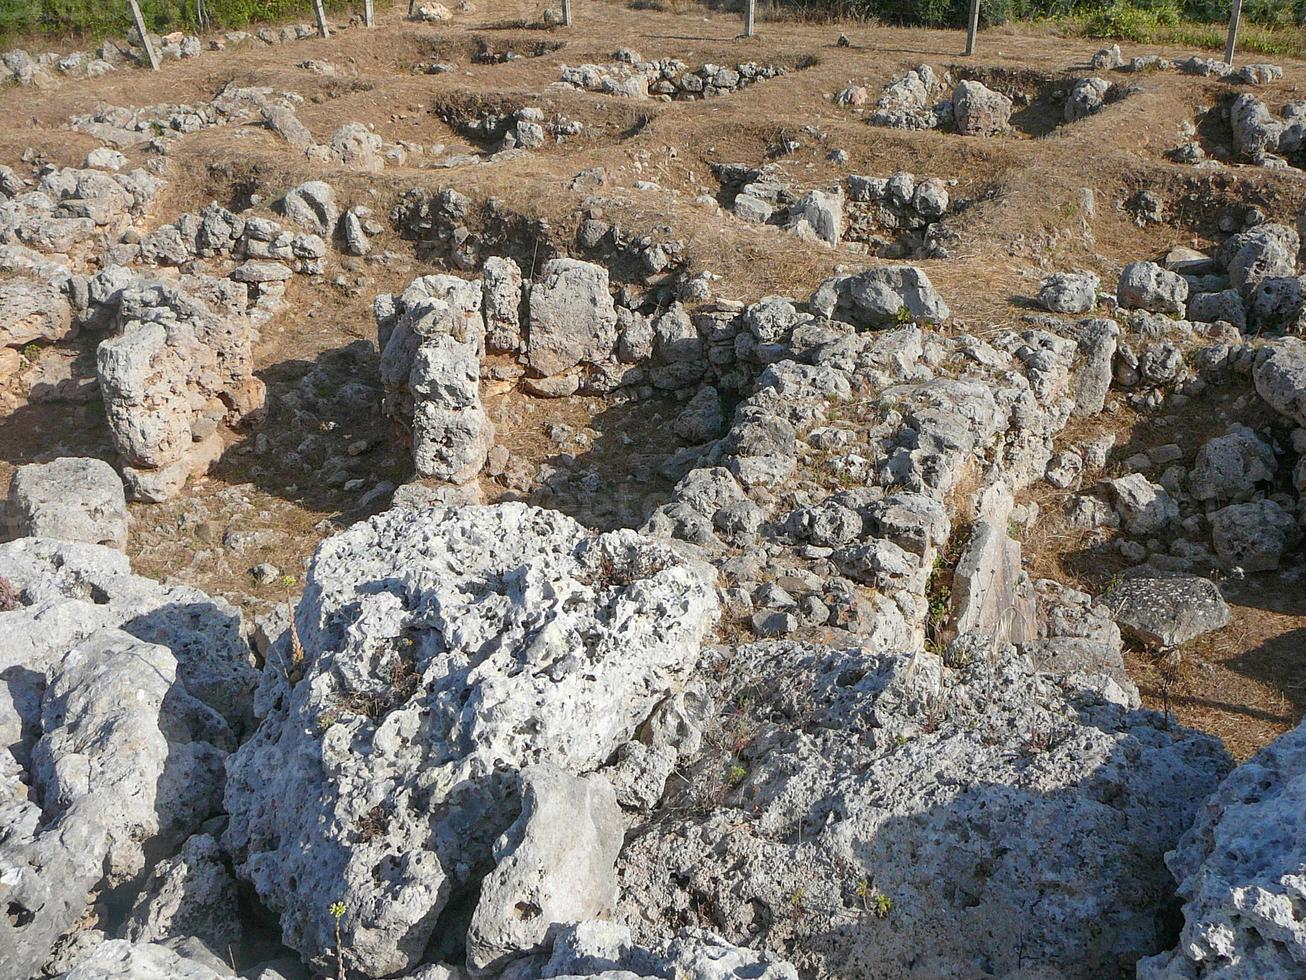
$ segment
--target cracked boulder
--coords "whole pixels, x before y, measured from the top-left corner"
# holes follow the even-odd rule
[[[337,922],[327,906],[343,902],[342,941],[353,971],[377,978],[419,964],[431,944],[462,943],[468,906],[496,862],[495,842],[519,817],[523,769],[544,764],[572,778],[603,768],[659,706],[690,678],[718,610],[713,573],[667,545],[625,530],[595,536],[561,513],[507,504],[387,512],[324,542],[313,560],[295,618],[299,647],[285,638],[272,648],[255,705],[262,724],[230,763],[226,801],[231,823],[223,841],[242,875],[280,919],[284,941],[322,969],[333,969]],[[546,894],[561,895],[559,883],[544,884]],[[564,859],[537,853],[540,865]]]

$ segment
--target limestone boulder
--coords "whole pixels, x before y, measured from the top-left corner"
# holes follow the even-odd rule
[[[609,289],[608,271],[603,267],[595,264],[560,257],[545,264],[540,281],[531,286],[529,300],[529,329],[527,349],[528,365],[543,377],[560,374],[583,362],[598,362],[610,357],[617,340],[617,314]]]
[[[324,968],[333,966],[336,922],[323,899],[343,902],[342,939],[356,969],[369,977],[396,974],[419,962],[434,935],[462,942],[463,930],[441,915],[472,894],[495,865],[495,842],[519,818],[522,769],[544,763],[571,777],[599,770],[697,666],[700,643],[717,616],[714,574],[667,546],[628,531],[594,536],[560,513],[507,504],[390,511],[326,541],[313,559],[296,619],[303,660],[284,642],[271,649],[256,706],[262,723],[229,766],[226,802],[231,822],[223,841],[241,875],[280,918],[284,941]],[[544,883],[541,894],[563,895],[561,885]]]
[[[109,464],[97,459],[64,457],[42,464],[28,464],[17,468],[11,482],[5,510],[6,525],[10,537],[40,537],[82,542],[124,549],[126,544],[129,520],[122,480]]]

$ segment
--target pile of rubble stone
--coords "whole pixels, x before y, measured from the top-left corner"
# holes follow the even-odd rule
[[[607,65],[586,64],[575,67],[564,66],[561,73],[561,84],[587,91],[638,99],[653,98],[669,101],[689,101],[730,93],[764,80],[784,75],[789,70],[781,66],[743,63],[730,67],[707,64],[694,68],[670,57],[647,62],[635,51],[623,49],[615,53],[616,62]]]
[[[731,213],[747,221],[780,226],[810,240],[872,253],[885,258],[948,258],[950,232],[939,222],[962,205],[949,194],[953,183],[937,178],[918,178],[904,171],[887,178],[851,175],[835,190],[800,190],[779,166],[772,164],[758,168],[725,164],[714,167]]]
[[[950,129],[962,135],[990,137],[1011,131],[1011,116],[1016,104],[1010,96],[993,90],[978,80],[962,79],[954,83],[951,72],[940,76],[929,65],[921,65],[888,83],[866,117],[872,125],[901,129]],[[1096,113],[1106,105],[1127,95],[1126,91],[1099,76],[1074,79],[1066,88],[1063,109],[1064,122],[1073,123]],[[850,85],[834,96],[836,104],[854,107],[868,106],[872,94],[864,86]]]

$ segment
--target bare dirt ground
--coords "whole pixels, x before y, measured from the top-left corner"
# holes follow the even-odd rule
[[[327,179],[343,206],[361,202],[383,216],[407,190],[451,187],[477,201],[491,199],[548,231],[549,241],[564,249],[587,211],[619,223],[626,235],[681,239],[691,268],[719,275],[716,295],[748,302],[772,293],[803,297],[831,272],[877,261],[746,223],[697,200],[721,192],[712,164],[775,162],[804,186],[818,186],[851,174],[888,176],[899,170],[957,180],[956,193],[975,202],[953,225],[960,238],[954,259],[919,261],[955,312],[950,329],[983,335],[1020,321],[1044,273],[1093,268],[1108,285],[1125,262],[1160,256],[1176,245],[1211,246],[1223,205],[1252,203],[1288,222],[1306,204],[1306,177],[1249,166],[1206,172],[1166,161],[1182,124],[1229,92],[1228,84],[1171,73],[1128,75],[1137,92],[1089,119],[1061,127],[1033,112],[1010,138],[973,140],[942,133],[875,129],[830,96],[852,82],[878,88],[914,64],[1031,71],[1032,86],[1086,72],[1094,43],[1006,30],[986,33],[969,64],[958,32],[782,22],[762,24],[757,39],[739,38],[740,18],[695,7],[664,13],[608,2],[574,2],[574,28],[540,30],[541,8],[516,0],[494,0],[445,24],[409,24],[399,8],[379,12],[377,28],[269,47],[236,48],[166,65],[162,73],[123,69],[100,79],[0,92],[0,163],[24,156],[77,166],[99,142],[67,129],[67,119],[103,103],[126,107],[207,101],[228,81],[297,92],[306,99],[298,115],[320,140],[345,121],[369,123],[383,138],[482,152],[458,122],[488,108],[538,107],[583,122],[583,134],[510,159],[438,169],[390,164],[382,174],[363,175],[309,161],[261,126],[219,127],[186,136],[170,152],[169,185],[150,222],[159,225],[209,202],[273,201],[305,178]],[[168,505],[133,505],[131,557],[141,573],[196,585],[258,611],[284,600],[287,584],[256,585],[247,570],[268,561],[296,578],[321,537],[384,505],[384,497],[359,505],[366,491],[409,476],[402,452],[389,448],[378,420],[339,409],[313,435],[339,448],[366,442],[354,465],[361,486],[330,487],[285,466],[276,447],[260,445],[258,428],[237,435],[212,473]],[[1296,723],[1306,706],[1306,602],[1295,566],[1233,589],[1235,622],[1169,666],[1142,650],[1129,665],[1149,705],[1220,735],[1241,758]],[[547,502],[598,526],[637,525],[668,487],[657,465],[673,447],[663,437],[674,406],[610,409],[598,399],[522,400],[488,397],[504,445],[540,467],[568,453],[597,475],[555,489]],[[281,398],[331,357],[336,377],[376,370],[371,298],[443,267],[391,229],[375,239],[369,259],[334,259],[326,275],[291,283],[288,308],[264,330],[256,358],[269,392],[268,428],[285,419]],[[557,87],[560,66],[609,61],[620,46],[689,63],[811,65],[729,95],[696,102],[635,101]],[[83,402],[22,405],[0,420],[0,486],[18,464],[68,454],[112,456],[98,397]],[[1043,515],[1025,541],[1029,565],[1098,593],[1116,570],[1075,561],[1082,543],[1058,528],[1055,495],[1042,488]],[[1122,409],[1094,424],[1118,426],[1129,451],[1218,429],[1208,403],[1194,403],[1158,431]],[[1167,221],[1141,227],[1124,204],[1143,187],[1168,201]],[[1303,96],[1306,61],[1285,63],[1286,80],[1259,91],[1273,105]],[[494,64],[479,63],[478,52],[511,50],[537,55]],[[308,58],[332,63],[336,73],[324,76],[299,67]],[[1128,47],[1126,56],[1152,53],[1181,58],[1195,52]],[[424,75],[419,67],[434,60],[454,66],[445,74]],[[572,184],[577,175],[600,168],[602,184]],[[486,479],[489,500],[515,493]]]

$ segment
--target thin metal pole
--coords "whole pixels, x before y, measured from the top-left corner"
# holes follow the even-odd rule
[[[968,35],[965,56],[969,57],[974,55],[979,22],[980,4],[981,0],[971,0],[968,28]]]
[[[1224,60],[1232,68],[1234,59],[1241,14],[1242,0],[1234,0],[1232,8],[1231,17]]]
[[[314,0],[314,9],[318,25],[319,32],[322,38],[330,38],[330,33],[322,0]]]
[[[407,15],[410,20],[413,16],[414,8],[416,0],[409,0],[408,6],[408,10]]]
[[[136,0],[129,0],[130,5],[136,28],[139,34],[152,70],[158,71],[160,66],[158,57],[150,41],[142,13]]]
[[[744,23],[744,37],[752,37],[755,35],[755,22],[756,0],[746,0]]]
[[[562,0],[562,23],[564,27],[572,27],[571,7],[570,0]]]
[[[374,19],[373,0],[364,0],[364,12],[365,26],[370,28],[374,26]]]

